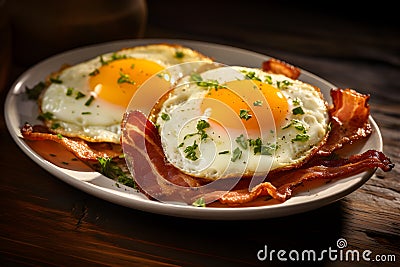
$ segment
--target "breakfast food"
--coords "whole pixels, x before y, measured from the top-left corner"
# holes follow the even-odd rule
[[[270,170],[295,168],[312,155],[327,139],[329,117],[326,103],[318,89],[309,84],[282,75],[264,72],[260,69],[234,66],[214,69],[187,77],[181,81],[184,85],[174,87],[158,105],[154,121],[158,128],[164,153],[168,161],[182,171],[193,176],[213,180],[238,176],[266,175]],[[199,131],[202,126],[201,134],[192,134]]]
[[[280,202],[288,200],[296,188],[308,181],[319,179],[338,179],[378,167],[388,172],[394,166],[382,152],[371,151],[345,158],[337,156],[331,157],[335,151],[347,144],[370,135],[368,97],[349,89],[344,90],[336,89],[331,90],[333,105],[329,106],[317,87],[298,80],[299,69],[273,59],[265,62],[260,69],[241,66],[207,65],[213,62],[210,58],[186,47],[160,44],[130,48],[100,56],[91,60],[66,68],[52,75],[39,98],[39,106],[44,125],[38,126],[24,125],[21,130],[23,137],[32,140],[51,140],[59,143],[98,171],[113,179],[134,179],[135,186],[151,199],[188,203],[220,203],[231,206],[251,202],[261,196],[268,196]],[[136,95],[151,95],[156,89],[151,87],[153,79],[166,82],[167,89],[144,109],[135,104]],[[189,63],[181,68],[176,69],[177,63]]]
[[[64,136],[77,137],[92,142],[101,142],[120,143],[120,127],[121,119],[132,97],[138,87],[150,77],[170,66],[186,62],[211,61],[209,58],[191,49],[176,45],[159,44],[153,45],[139,46],[101,55],[97,57],[73,66],[69,66],[51,75],[46,88],[39,99],[39,107],[41,111],[41,116],[47,126],[55,132]]]

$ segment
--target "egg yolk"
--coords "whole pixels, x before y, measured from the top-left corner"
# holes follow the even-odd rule
[[[156,63],[145,59],[125,58],[112,61],[105,64],[91,74],[89,82],[91,88],[96,94],[100,98],[106,101],[126,108],[128,106],[133,95],[140,86],[148,79],[155,74],[164,69],[165,68]]]
[[[240,121],[249,132],[260,132],[260,120],[266,119],[269,126],[274,123],[274,127],[278,127],[283,124],[288,112],[288,103],[286,98],[280,90],[266,83],[251,80],[238,80],[223,84],[228,88],[211,89],[202,102],[201,110],[212,109],[212,119],[219,121],[226,127],[237,127],[238,116]],[[261,108],[262,116],[256,114],[256,108]]]

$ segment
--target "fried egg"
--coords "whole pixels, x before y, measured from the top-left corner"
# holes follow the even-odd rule
[[[120,123],[133,94],[147,79],[168,67],[179,63],[202,61],[211,62],[211,59],[187,47],[177,45],[155,44],[124,49],[116,52],[108,53],[78,64],[71,66],[60,71],[50,79],[51,83],[41,96],[39,103],[42,118],[48,127],[55,132],[65,136],[78,137],[91,142],[106,142],[119,143],[121,131]],[[171,76],[170,83],[174,82]]]
[[[165,156],[168,161],[183,172],[193,176],[213,180],[223,178],[265,175],[271,170],[294,168],[304,162],[326,141],[329,119],[326,102],[318,88],[298,80],[291,79],[283,75],[267,73],[259,69],[236,66],[232,67],[224,67],[193,74],[184,78],[162,98],[155,108],[157,112],[153,120],[158,127]]]

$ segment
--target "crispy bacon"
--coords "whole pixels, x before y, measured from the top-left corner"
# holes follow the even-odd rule
[[[64,137],[57,135],[53,133],[46,127],[41,125],[37,125],[33,126],[27,123],[21,128],[21,133],[24,138],[28,140],[48,140],[56,142],[64,146],[67,150],[71,152],[78,158],[84,161],[97,161],[97,158],[102,157],[110,157],[112,158],[120,156],[122,153],[120,146],[115,144],[107,143],[90,143],[78,138],[74,138]]]
[[[159,135],[157,130],[153,124],[148,120],[144,114],[139,111],[133,111],[125,113],[122,125],[123,131],[122,144],[123,150],[128,163],[134,171],[134,175],[136,182],[141,188],[147,194],[157,199],[181,201],[189,203],[193,202],[192,198],[198,194],[191,189],[202,185],[201,181],[182,172],[166,161],[164,155]]]
[[[214,183],[214,187],[202,188],[211,185],[207,181],[185,174],[166,161],[162,148],[159,134],[156,128],[143,113],[136,111],[126,113],[122,123],[123,132],[122,147],[132,170],[137,183],[145,194],[151,198],[163,201],[170,200],[191,203],[200,196],[206,199],[218,199],[221,203],[232,206],[250,202],[261,196],[269,196],[282,203],[291,197],[295,189],[308,182],[318,180],[324,180],[328,181],[347,177],[376,168],[380,168],[384,171],[389,171],[395,166],[382,152],[371,150],[345,158],[332,158],[332,152],[340,148],[345,144],[351,143],[358,139],[367,137],[372,131],[368,121],[369,115],[368,96],[360,94],[350,89],[333,89],[331,93],[334,105],[330,108],[331,130],[327,143],[304,165],[296,169],[277,172],[270,172],[263,182],[248,190],[249,179],[242,179],[240,186],[230,187],[229,179],[221,179]],[[93,161],[100,157],[118,157],[121,153],[121,146],[102,143],[90,143],[77,138],[59,137],[44,126],[33,126],[26,124],[21,130],[23,137],[30,140],[51,140],[61,144],[83,161]]]
[[[277,59],[272,58],[268,60],[263,62],[262,67],[264,71],[273,73],[278,74],[282,74],[288,77],[293,79],[297,79],[300,75],[301,73],[300,69],[296,67],[285,62],[281,61]]]
[[[344,144],[351,143],[359,139],[364,138],[371,134],[372,130],[368,118],[369,118],[370,110],[368,103],[370,96],[368,95],[361,94],[351,89],[332,89],[331,94],[333,105],[329,111],[330,114],[331,130],[329,137],[326,143],[318,152],[319,155],[329,155],[333,151],[342,147]]]
[[[390,171],[395,165],[381,152],[373,150],[369,150],[364,153],[350,156],[349,158],[327,159],[323,157],[314,158],[312,162],[299,169],[275,173],[267,176],[266,182],[260,184],[256,186],[251,190],[246,189],[234,190],[227,193],[220,199],[220,202],[229,205],[237,205],[249,202],[259,197],[268,195],[282,202],[290,198],[294,190],[305,183],[318,179],[330,180],[348,177],[369,170],[379,167],[384,171]]]

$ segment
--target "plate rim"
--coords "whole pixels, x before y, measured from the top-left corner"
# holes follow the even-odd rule
[[[186,46],[193,46],[216,47],[225,51],[238,52],[251,55],[255,57],[267,59],[271,57],[270,56],[245,49],[222,44],[191,40],[179,39],[161,39],[155,38],[145,39],[120,40],[84,46],[73,49],[54,55],[35,64],[22,73],[13,83],[7,93],[4,106],[4,114],[6,126],[13,140],[25,154],[31,158],[34,162],[57,178],[78,189],[104,200],[123,206],[146,212],[176,217],[196,219],[217,220],[241,220],[264,219],[276,217],[282,217],[305,212],[322,207],[331,203],[339,200],[357,189],[370,179],[377,168],[361,173],[357,181],[351,186],[329,195],[322,198],[318,198],[301,203],[291,203],[283,205],[278,204],[269,206],[228,208],[215,208],[211,207],[201,208],[190,206],[184,206],[165,203],[144,199],[133,199],[127,196],[121,196],[118,194],[111,194],[104,188],[86,181],[80,180],[68,175],[58,167],[44,159],[26,144],[16,129],[15,124],[7,111],[11,109],[18,96],[17,92],[25,83],[33,71],[43,68],[47,65],[69,55],[77,54],[96,49],[113,51],[114,47],[121,47],[125,44],[130,44],[131,46],[155,43],[171,43],[180,44]],[[378,149],[381,151],[383,148],[382,136],[379,127],[370,114],[369,120],[377,138]],[[306,70],[300,68],[302,74],[319,81],[332,88],[338,88],[326,80]],[[350,177],[339,180],[343,181],[354,179],[354,175]],[[127,201],[135,201],[132,203],[127,203]],[[287,209],[291,209],[289,213]]]

